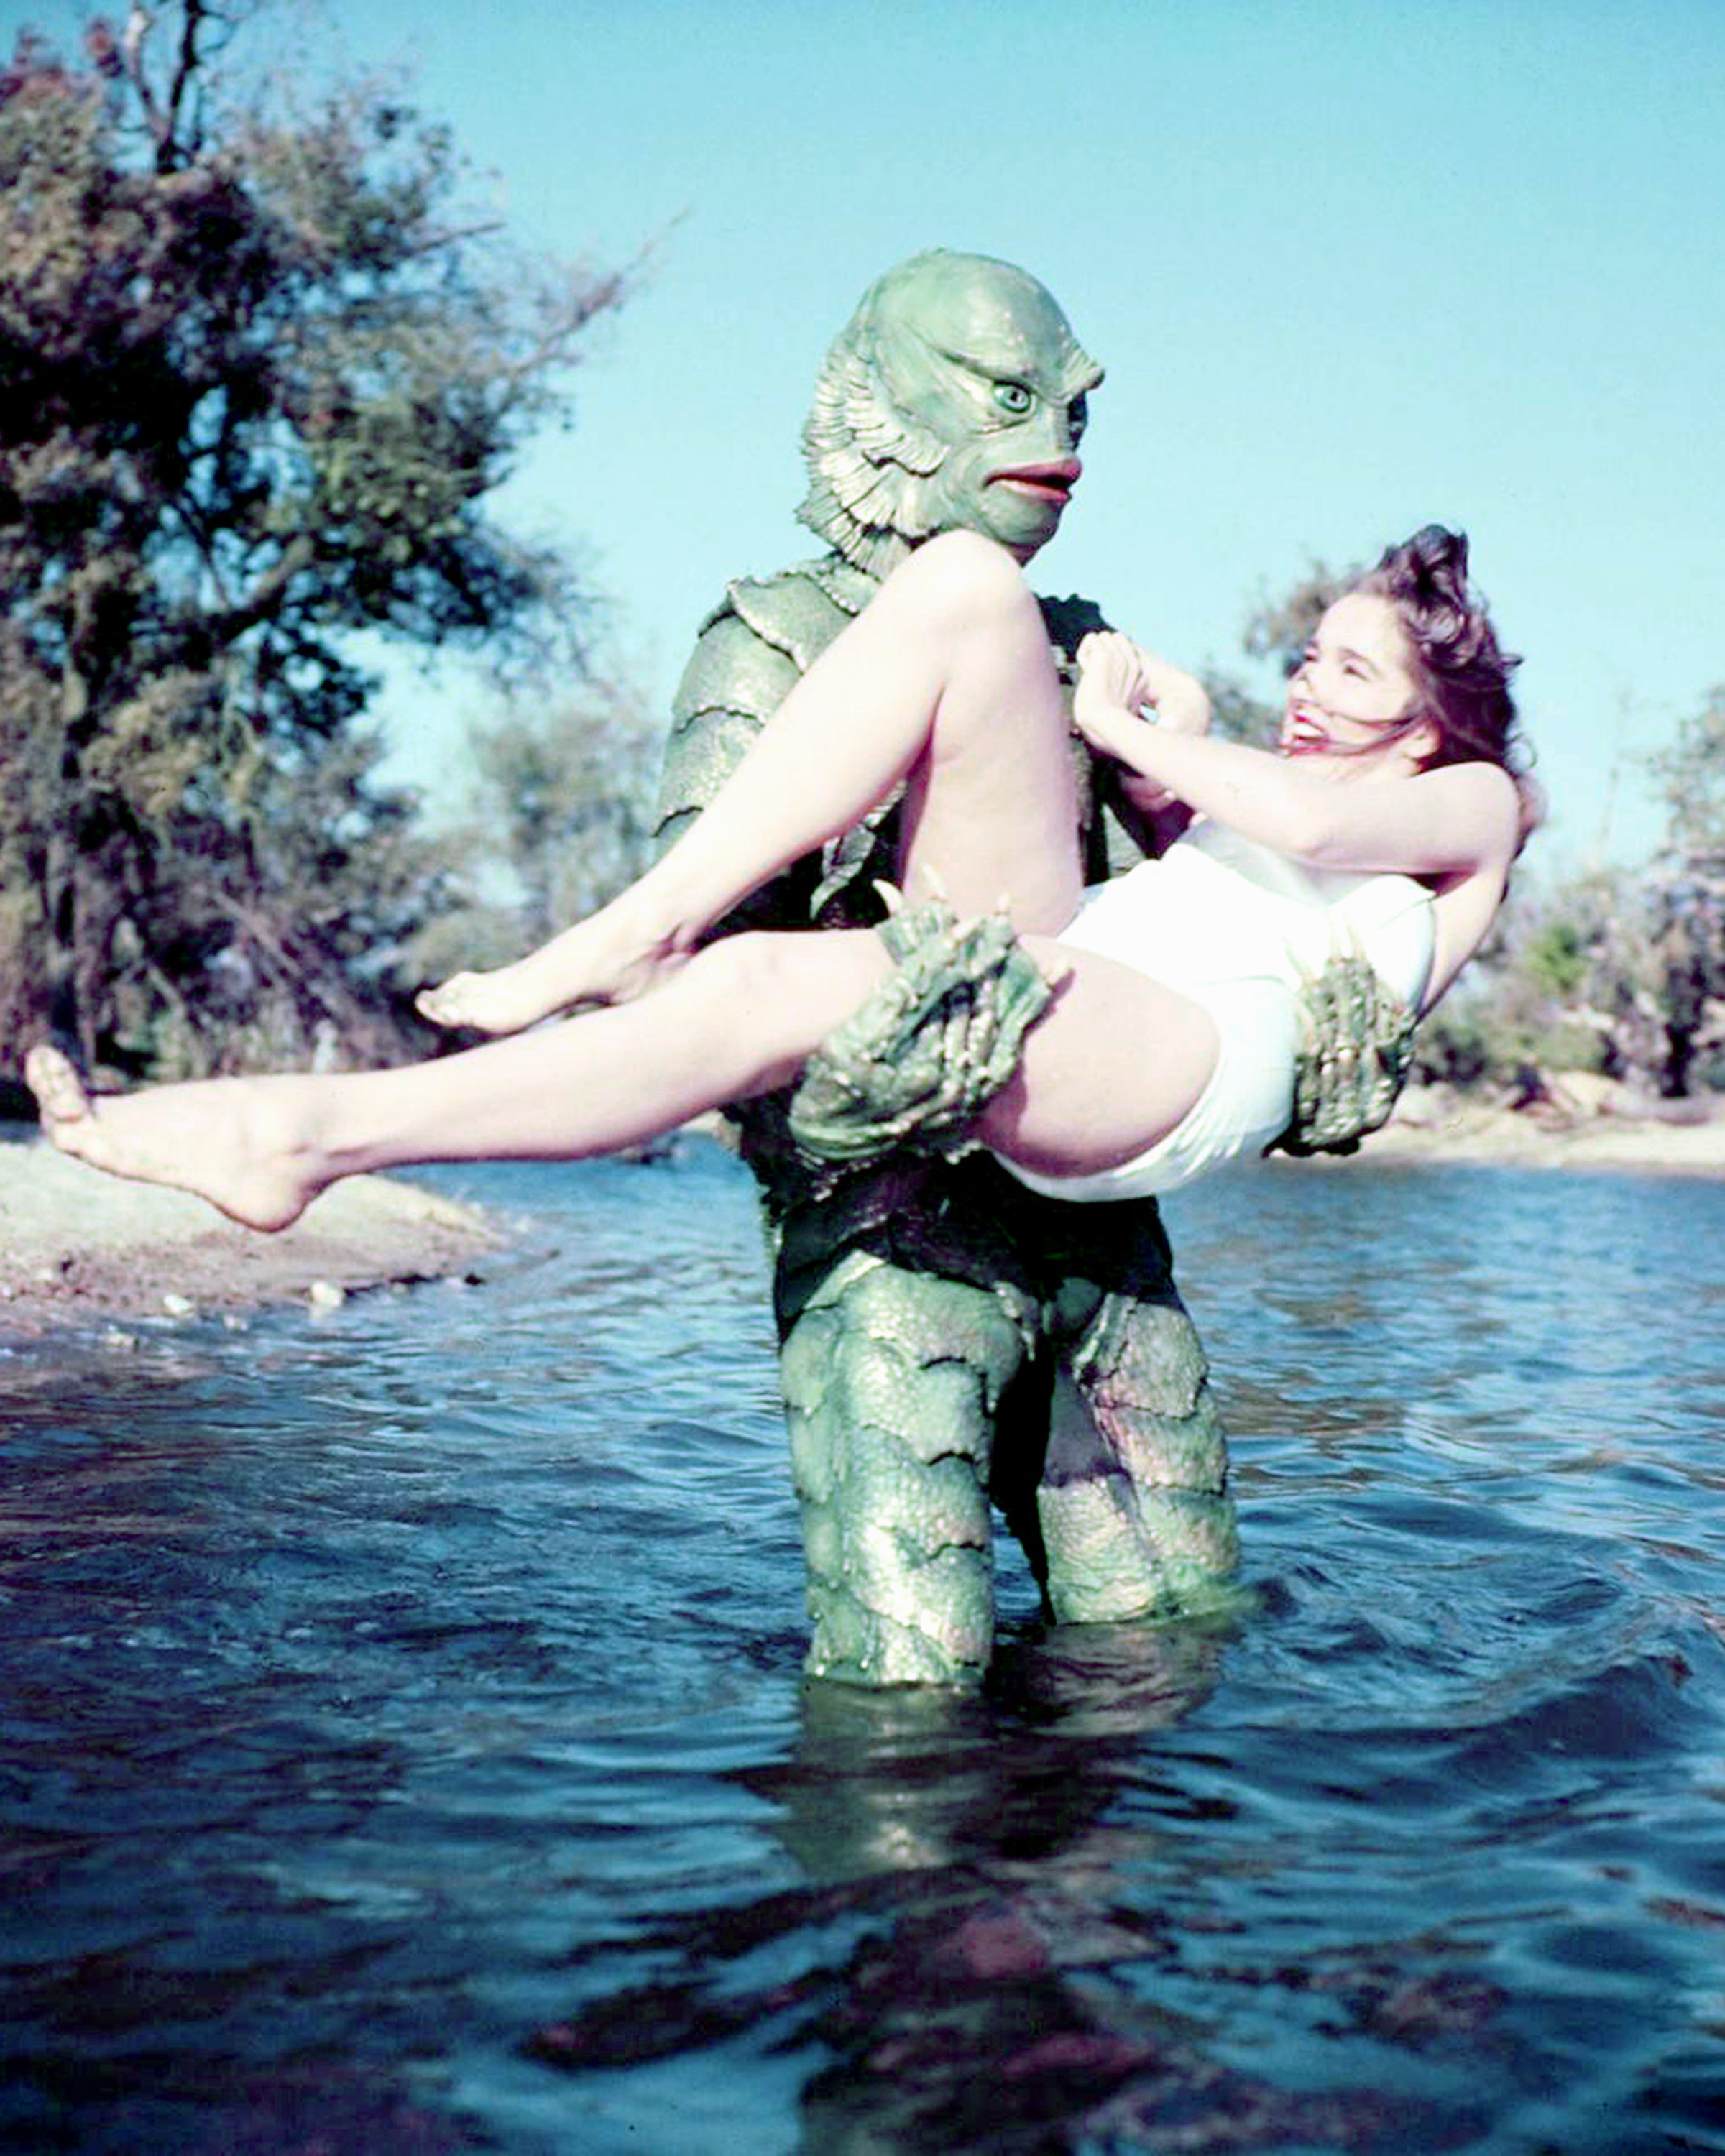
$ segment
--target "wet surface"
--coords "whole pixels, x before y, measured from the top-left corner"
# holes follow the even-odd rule
[[[1211,1184],[1169,1208],[1183,1285],[1212,1356],[1233,1442],[1252,1612],[1224,1628],[1043,1630],[1008,1548],[1005,1650],[980,1698],[804,1686],[800,1570],[748,1182],[717,1149],[695,1143],[668,1166],[483,1171],[431,1181],[531,1218],[530,1252],[484,1288],[366,1298],[327,1315],[147,1328],[130,1353],[82,1334],[0,1357],[0,2149],[254,2156],[884,2152],[1428,2151],[1609,2156],[1725,2148],[1725,1188],[1684,1180],[1477,1170],[1269,1172]]]

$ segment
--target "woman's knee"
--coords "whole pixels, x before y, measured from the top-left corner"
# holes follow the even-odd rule
[[[755,931],[729,935],[704,947],[691,963],[687,984],[717,1010],[739,1014],[758,1008],[771,1008],[782,986],[782,967],[774,947],[783,939],[768,932]]]
[[[954,531],[936,536],[919,547],[896,573],[938,628],[951,630],[979,625],[992,628],[1033,620],[1040,624],[1040,608],[1016,560],[997,542],[971,531]]]
[[[891,968],[884,947],[871,932],[750,931],[726,937],[701,949],[687,970],[701,999],[703,1018],[711,1020],[768,1071],[790,1070],[866,996]]]

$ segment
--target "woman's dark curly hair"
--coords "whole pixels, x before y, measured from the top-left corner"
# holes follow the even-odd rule
[[[1520,737],[1509,679],[1522,660],[1502,649],[1483,601],[1468,583],[1468,544],[1466,535],[1432,523],[1388,550],[1353,588],[1384,598],[1394,604],[1410,646],[1420,704],[1404,726],[1408,732],[1428,721],[1437,730],[1438,745],[1426,760],[1426,768],[1468,762],[1488,762],[1508,770],[1522,797],[1524,834],[1541,819],[1538,792],[1527,774],[1531,759]]]

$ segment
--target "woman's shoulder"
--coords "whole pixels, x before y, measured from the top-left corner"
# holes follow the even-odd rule
[[[1509,860],[1518,850],[1525,834],[1522,789],[1513,774],[1502,764],[1481,760],[1445,764],[1418,774],[1418,782],[1430,797],[1441,791],[1448,812],[1464,814],[1477,838],[1481,867]]]

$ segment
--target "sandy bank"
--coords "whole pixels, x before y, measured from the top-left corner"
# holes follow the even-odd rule
[[[1409,1088],[1386,1127],[1366,1141],[1358,1158],[1379,1165],[1467,1163],[1580,1172],[1594,1169],[1725,1177],[1725,1113],[1712,1101],[1671,1103],[1651,1101],[1600,1079],[1577,1076],[1554,1082],[1548,1098],[1514,1110],[1440,1088]]]
[[[300,1301],[326,1305],[359,1288],[468,1274],[503,1245],[502,1231],[483,1215],[408,1184],[377,1177],[357,1178],[325,1194],[299,1223],[277,1235],[260,1236],[224,1222],[200,1200],[182,1193],[118,1181],[63,1157],[37,1139],[0,1144],[0,1334],[35,1333],[57,1321],[186,1316]]]

